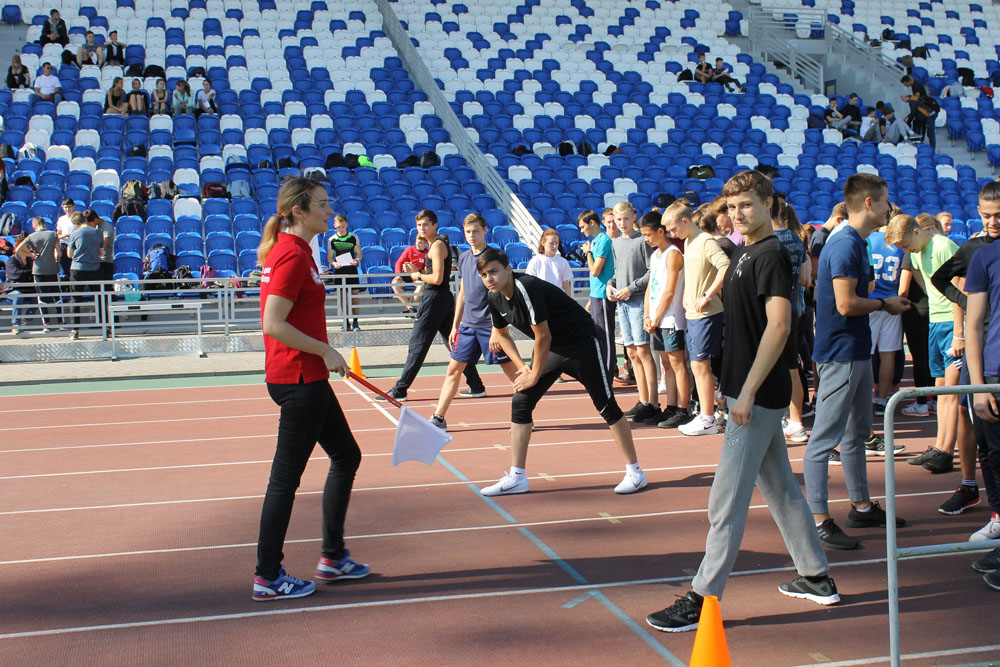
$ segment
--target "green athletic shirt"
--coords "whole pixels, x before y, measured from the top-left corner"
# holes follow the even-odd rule
[[[352,256],[356,256],[356,248],[358,245],[358,239],[353,233],[349,232],[343,237],[335,234],[329,237],[329,246],[332,256],[330,259],[331,263],[334,261],[336,256],[349,252]]]
[[[943,235],[934,234],[920,253],[911,253],[911,265],[922,274],[925,288],[929,301],[929,319],[930,323],[953,322],[953,314],[952,303],[931,283],[931,278],[938,268],[954,255],[958,248],[954,241]]]

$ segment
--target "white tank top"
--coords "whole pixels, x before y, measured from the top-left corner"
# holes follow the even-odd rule
[[[667,265],[667,257],[670,252],[683,253],[675,246],[670,243],[665,251],[657,249],[650,258],[649,306],[650,316],[654,315],[659,305],[660,299],[666,286],[668,270]],[[685,311],[683,305],[684,273],[682,269],[678,276],[672,300],[658,326],[664,329],[686,330],[686,325]]]

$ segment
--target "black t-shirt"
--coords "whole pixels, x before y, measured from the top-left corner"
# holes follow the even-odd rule
[[[824,118],[828,121],[836,120],[841,117],[839,111],[828,107],[824,112]]]
[[[952,302],[960,305],[963,309],[967,309],[967,296],[950,282],[955,277],[965,277],[974,254],[977,250],[994,241],[993,237],[985,234],[968,240],[962,244],[951,258],[944,262],[932,276],[931,281],[934,286]]]
[[[452,270],[452,255],[450,243],[448,237],[443,235],[438,235],[429,242],[426,259],[423,271],[424,275],[433,273],[432,260],[430,254],[430,250],[435,242],[440,241],[445,244],[445,248],[444,271],[442,283],[438,285],[425,284],[425,290],[438,291],[448,291],[450,288],[450,278]]]
[[[551,335],[551,352],[570,357],[579,356],[581,348],[594,345],[595,329],[590,315],[560,288],[544,280],[528,275],[514,275],[514,294],[509,301],[503,294],[490,292],[487,296],[493,327],[501,329],[511,325],[534,340],[533,326],[547,321]]]
[[[767,297],[791,298],[792,272],[789,256],[777,237],[771,235],[751,245],[738,248],[726,274],[723,290],[726,335],[724,340],[722,373],[720,379],[720,389],[725,396],[738,397],[757,354],[767,322],[765,303]],[[783,409],[791,400],[791,382],[787,367],[780,356],[758,390],[753,404],[770,409]]]
[[[733,255],[737,248],[735,244],[732,240],[724,236],[722,236],[715,239],[728,258],[732,259]]]
[[[846,104],[840,111],[845,116],[850,117],[853,122],[861,123],[861,113],[859,108],[855,105],[850,104]]]
[[[921,82],[914,81],[911,86],[912,94],[917,95],[919,94],[921,98],[928,98],[926,87]]]

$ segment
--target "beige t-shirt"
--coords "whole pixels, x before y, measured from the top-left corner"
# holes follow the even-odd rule
[[[695,320],[714,315],[723,311],[721,295],[717,293],[700,313],[695,310],[696,303],[709,289],[720,273],[724,274],[729,266],[730,260],[714,238],[709,234],[696,229],[693,235],[684,241],[684,283],[683,302],[687,319]]]

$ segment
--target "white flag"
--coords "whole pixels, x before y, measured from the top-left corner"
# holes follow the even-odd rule
[[[439,452],[454,439],[451,435],[435,426],[425,418],[401,405],[395,439],[392,460],[392,465],[396,467],[401,461],[413,460],[422,462],[428,465],[432,465]]]

